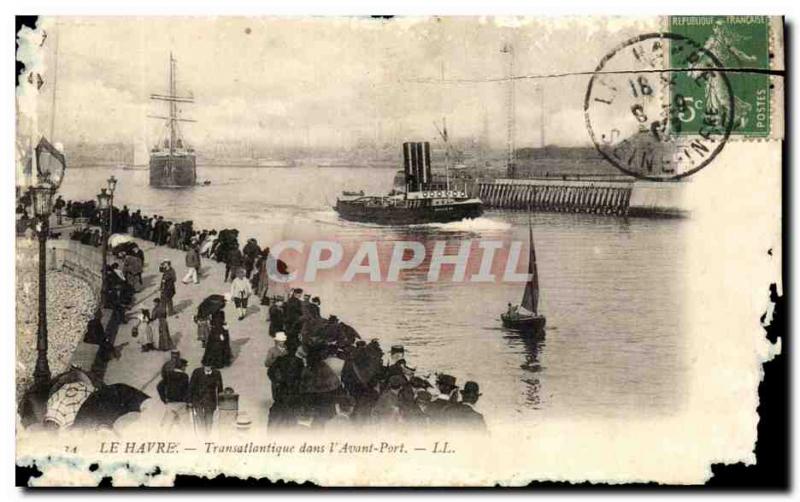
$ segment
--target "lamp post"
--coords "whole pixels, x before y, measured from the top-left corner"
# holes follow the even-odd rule
[[[113,216],[114,194],[115,190],[118,180],[112,175],[107,181],[108,188],[108,192],[110,193],[108,226],[109,226],[109,236],[113,231]]]
[[[109,234],[110,219],[109,217],[108,225],[104,224],[103,212],[107,210],[110,212],[111,195],[108,193],[106,188],[102,188],[100,194],[97,195],[98,205],[101,215],[101,224],[103,228],[102,253],[101,278],[101,288],[99,301],[101,306],[103,306],[105,302],[106,280],[107,254]]]
[[[37,389],[44,390],[49,386],[51,375],[47,356],[48,348],[47,314],[46,307],[46,242],[49,232],[49,218],[52,212],[53,198],[55,187],[43,184],[31,188],[34,213],[37,220],[37,229],[39,249],[38,278],[38,317],[37,340],[37,358],[34,373],[34,384]]]
[[[114,193],[118,181],[113,175],[105,181],[107,181],[107,188],[101,188],[101,194],[98,194],[98,205],[102,211],[108,210],[108,217],[104,230],[102,252],[102,277],[101,302],[105,303],[103,299],[105,293],[106,281],[105,282],[109,240],[110,236],[113,232],[113,213]]]

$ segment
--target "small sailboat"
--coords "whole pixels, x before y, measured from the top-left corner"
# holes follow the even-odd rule
[[[505,313],[501,315],[502,327],[527,334],[539,334],[543,333],[546,321],[546,318],[538,312],[539,294],[539,288],[538,271],[532,232],[532,226],[529,220],[530,257],[529,258],[528,273],[530,277],[525,287],[522,300],[521,305],[517,307],[512,307],[509,303],[509,310]]]

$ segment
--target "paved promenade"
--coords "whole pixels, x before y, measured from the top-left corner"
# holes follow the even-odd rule
[[[178,278],[174,303],[177,314],[168,318],[172,338],[181,354],[188,361],[187,374],[200,366],[204,350],[197,338],[197,330],[193,318],[200,302],[209,294],[224,294],[230,291],[230,283],[224,283],[224,264],[203,258],[199,284],[184,284],[180,281],[185,273],[184,252],[137,239],[137,243],[144,252],[146,264],[143,276],[144,287],[140,288],[129,316],[144,308],[152,310],[154,298],[158,297],[161,274],[157,270],[162,259],[170,259]],[[255,296],[251,296],[248,315],[240,322],[231,301],[226,307],[226,317],[230,334],[232,353],[232,365],[221,370],[224,386],[233,388],[239,395],[239,410],[247,412],[252,421],[251,431],[265,430],[271,397],[270,386],[263,363],[266,353],[273,343],[268,334],[267,307],[259,305]],[[169,358],[169,352],[153,351],[141,352],[139,339],[131,337],[133,321],[120,326],[114,345],[121,348],[121,358],[109,361],[105,376],[105,383],[127,383],[158,399],[156,387],[160,379],[160,368]],[[153,323],[154,335],[158,338],[157,325]]]

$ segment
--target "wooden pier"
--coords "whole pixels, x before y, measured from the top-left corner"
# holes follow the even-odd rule
[[[473,188],[473,195],[479,197],[487,208],[521,210],[528,210],[536,212],[582,213],[621,216],[639,216],[678,217],[685,216],[687,212],[681,205],[681,183],[666,183],[644,182],[631,179],[610,180],[590,179],[575,180],[553,179],[497,179],[477,181]]]

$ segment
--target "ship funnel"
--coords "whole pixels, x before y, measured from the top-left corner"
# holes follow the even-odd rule
[[[404,170],[406,184],[409,192],[416,192],[421,190],[428,186],[432,180],[430,153],[430,142],[405,142],[403,146]]]

